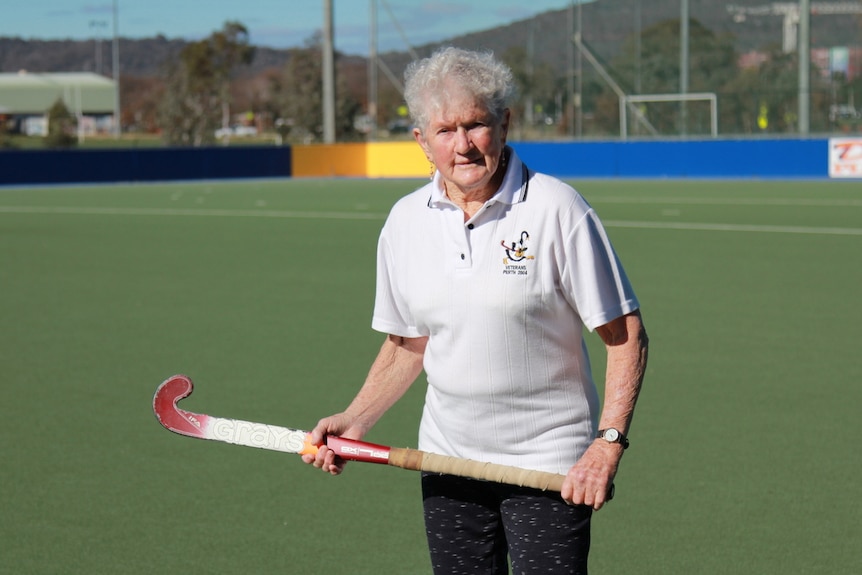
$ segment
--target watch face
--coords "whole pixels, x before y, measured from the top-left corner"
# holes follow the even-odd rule
[[[607,441],[614,442],[618,441],[619,437],[619,432],[615,429],[612,428],[605,431],[604,437]]]

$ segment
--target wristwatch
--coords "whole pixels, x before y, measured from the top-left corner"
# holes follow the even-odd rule
[[[614,428],[609,428],[607,429],[599,430],[597,437],[605,440],[611,443],[618,443],[622,445],[624,449],[627,449],[629,445],[629,440],[618,430]]]

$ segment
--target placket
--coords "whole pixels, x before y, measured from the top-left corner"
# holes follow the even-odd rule
[[[471,218],[465,222],[461,219],[460,226],[461,234],[464,238],[458,255],[459,269],[465,269],[472,268],[476,262],[476,258],[474,252],[475,249],[486,249],[482,242],[487,243],[487,234],[492,233],[487,229],[479,229],[490,224],[489,213],[497,203],[491,199]],[[461,216],[463,219],[463,212]]]
[[[454,240],[454,248],[452,256],[455,258],[455,268],[458,270],[468,270],[473,268],[473,244],[471,234],[474,227],[474,223],[468,223],[463,221],[463,213],[459,209],[456,213],[457,220],[453,222],[452,233]]]

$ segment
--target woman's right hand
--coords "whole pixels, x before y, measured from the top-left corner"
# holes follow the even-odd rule
[[[316,455],[307,454],[302,456],[303,461],[335,476],[343,471],[345,461],[324,445],[326,436],[338,436],[346,439],[361,440],[386,410],[398,400],[417,377],[423,368],[423,359],[428,336],[410,338],[392,335],[387,335],[362,387],[347,409],[340,413],[321,419],[311,432],[311,442],[319,448]]]
[[[317,454],[302,454],[302,461],[333,475],[338,475],[343,471],[346,461],[336,455],[334,451],[325,446],[325,437],[330,435],[359,440],[363,435],[352,427],[352,419],[345,413],[340,413],[321,419],[310,433],[312,444],[317,445],[318,449]]]

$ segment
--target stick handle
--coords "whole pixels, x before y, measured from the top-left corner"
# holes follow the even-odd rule
[[[428,453],[423,451],[406,448],[390,448],[388,464],[394,466],[410,470],[449,474],[458,476],[557,492],[561,491],[565,476],[553,473],[524,469],[516,467],[482,462],[454,457]]]

